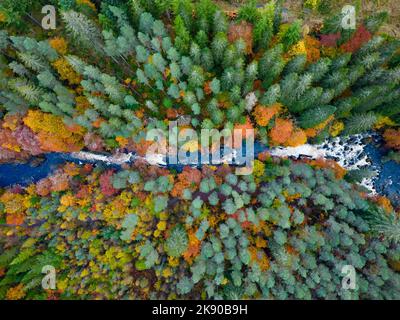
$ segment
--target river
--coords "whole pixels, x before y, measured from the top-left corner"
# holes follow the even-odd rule
[[[295,158],[302,157],[315,158],[322,157],[336,160],[340,165],[349,170],[366,167],[376,172],[376,177],[372,179],[366,179],[362,184],[372,192],[388,196],[396,205],[400,205],[400,164],[393,161],[382,161],[387,152],[381,145],[381,138],[376,135],[359,135],[351,137],[331,139],[320,145],[305,145],[294,148],[277,148],[269,149],[260,143],[256,142],[254,148],[255,158],[259,153],[267,150],[274,156]],[[131,153],[115,155],[109,155],[86,152],[76,153],[49,153],[44,155],[41,160],[35,159],[26,163],[9,163],[0,165],[0,187],[6,187],[18,184],[24,186],[48,176],[61,165],[67,162],[73,162],[78,164],[89,163],[111,167],[118,170],[122,163],[131,163],[139,157]],[[183,165],[170,165],[161,157],[146,159],[150,164],[170,167],[178,171],[182,169]]]

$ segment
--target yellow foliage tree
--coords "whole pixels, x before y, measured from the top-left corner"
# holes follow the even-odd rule
[[[0,11],[0,24],[2,22],[6,22],[7,21],[7,17],[5,13]]]
[[[290,147],[294,147],[302,145],[306,143],[307,141],[307,136],[305,132],[302,129],[298,128],[292,132],[292,134],[288,140],[287,139],[286,145]]]
[[[19,285],[9,288],[6,294],[6,299],[9,300],[19,300],[25,297],[25,293],[24,289],[23,284],[19,284]]]
[[[59,74],[61,79],[63,80],[67,80],[68,81],[70,85],[76,85],[80,84],[81,80],[80,74],[79,76],[65,58],[60,58],[55,61],[52,64]]]
[[[77,151],[81,150],[83,146],[83,140],[84,128],[76,128],[72,131],[64,124],[61,117],[52,114],[44,113],[38,110],[29,110],[23,121],[31,130],[37,134],[42,149],[46,151],[64,152]]]
[[[260,105],[256,106],[254,110],[253,115],[257,124],[260,126],[267,126],[272,118],[278,114],[282,107],[282,105],[278,103],[276,103],[270,106],[264,106]]]
[[[25,211],[28,207],[28,203],[23,195],[15,193],[10,192],[6,191],[0,198],[0,200],[4,205],[6,216],[6,223],[12,225],[21,225],[24,221]]]
[[[380,116],[374,126],[376,130],[377,129],[380,129],[386,126],[393,126],[397,124],[387,116]]]
[[[65,39],[61,37],[56,37],[49,40],[49,42],[50,46],[58,52],[59,54],[64,55],[67,53],[67,49],[68,49],[67,43]]]
[[[66,194],[61,197],[60,200],[61,205],[65,206],[66,207],[74,206],[75,202],[75,200],[74,196],[69,193],[70,194]]]
[[[330,130],[329,131],[331,136],[334,137],[338,136],[343,130],[344,128],[344,123],[341,121],[335,121],[330,128]]]
[[[292,57],[296,55],[300,55],[302,54],[306,55],[307,53],[306,45],[305,44],[304,40],[300,40],[300,41],[291,47],[288,53],[289,56]]]

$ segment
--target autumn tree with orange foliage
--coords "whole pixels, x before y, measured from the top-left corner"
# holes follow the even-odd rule
[[[257,124],[260,126],[267,126],[272,118],[278,114],[282,107],[282,105],[278,103],[275,103],[274,105],[268,106],[257,105],[254,110],[253,115]]]
[[[391,202],[388,198],[384,196],[377,195],[371,198],[375,202],[386,211],[387,214],[391,213],[394,209]]]
[[[36,133],[42,149],[51,152],[65,152],[78,151],[83,148],[83,139],[84,129],[78,126],[73,128],[69,128],[63,123],[62,118],[52,114],[44,113],[38,110],[29,110],[23,120],[24,124],[30,128],[35,133]]]
[[[275,120],[275,124],[273,128],[271,129],[270,133],[271,143],[274,145],[283,145],[289,140],[292,135],[294,128],[292,120],[286,119],[278,118]]]
[[[334,116],[330,116],[330,117],[316,126],[312,128],[305,129],[304,131],[306,135],[306,136],[311,138],[315,137],[323,130],[327,127],[329,123],[330,123],[334,120]]]
[[[315,62],[319,60],[320,58],[320,47],[321,45],[319,41],[315,38],[308,35],[307,34],[304,38],[306,48],[307,60],[309,62]]]
[[[112,177],[114,173],[114,171],[113,170],[109,170],[105,172],[100,176],[99,181],[102,193],[106,196],[111,196],[118,192],[118,190],[113,187],[112,181]]]
[[[26,210],[29,206],[29,201],[24,195],[11,191],[7,191],[0,197],[0,201],[4,204],[4,209],[6,216],[6,223],[10,225],[19,225],[23,224]]]
[[[400,150],[400,129],[388,129],[384,132],[383,136],[386,143],[386,146],[393,149]]]
[[[251,130],[254,130],[254,128],[251,121],[249,117],[246,117],[246,122],[242,124],[240,123],[236,123],[234,126],[234,130],[242,130],[241,136],[244,138],[248,137],[251,133],[250,129]]]
[[[189,242],[187,250],[186,250],[183,254],[184,259],[190,264],[192,264],[195,257],[199,255],[201,247],[201,241],[196,237],[196,233],[194,230],[190,230],[188,233]]]
[[[188,166],[185,166],[182,172],[177,177],[177,181],[174,186],[171,192],[171,195],[175,197],[181,197],[183,193],[184,189],[189,189],[192,191],[196,190],[201,180],[201,173],[198,169],[192,168]]]
[[[249,23],[245,22],[247,21],[242,20],[239,24],[232,24],[229,26],[228,35],[228,40],[232,43],[240,39],[244,41],[246,46],[245,50],[246,50],[247,55],[248,54],[252,53],[253,41],[253,26]]]
[[[286,142],[286,146],[292,147],[296,147],[305,144],[307,141],[307,137],[306,132],[299,128],[295,128],[290,137]]]
[[[32,155],[38,155],[44,152],[40,147],[40,143],[35,135],[22,121],[22,116],[19,114],[6,114],[2,121],[0,121],[0,161],[20,159],[25,159]]]
[[[49,40],[49,42],[50,46],[54,49],[60,54],[63,55],[67,54],[68,47],[67,43],[65,39],[61,37],[56,37]]]

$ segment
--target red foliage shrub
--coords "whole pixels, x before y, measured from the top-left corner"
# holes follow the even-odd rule
[[[38,195],[42,196],[46,196],[50,193],[51,189],[51,185],[52,185],[51,181],[47,178],[41,180],[37,183],[36,184],[36,191]]]
[[[360,49],[361,46],[372,38],[372,34],[362,25],[360,25],[355,32],[351,39],[345,43],[341,45],[341,49],[347,52],[349,52],[353,53]]]
[[[104,143],[100,136],[97,135],[89,132],[85,134],[84,139],[84,143],[87,148],[92,151],[95,151],[100,152],[104,150]]]
[[[232,24],[229,26],[228,35],[228,40],[232,43],[239,39],[243,39],[246,45],[246,52],[247,54],[252,53],[253,39],[253,28],[251,24],[242,20],[240,24]]]
[[[49,179],[51,183],[51,191],[53,191],[58,192],[67,190],[69,187],[69,176],[65,173],[57,173],[49,178]]]
[[[340,33],[336,33],[334,34],[320,35],[320,41],[321,45],[328,47],[336,47],[337,43],[337,42],[341,37]]]
[[[82,185],[77,193],[76,192],[76,197],[80,199],[82,199],[86,198],[89,194],[90,193],[90,189],[88,185]]]
[[[102,192],[105,196],[111,196],[117,193],[118,190],[117,190],[113,187],[111,178],[112,178],[114,172],[112,171],[114,170],[107,170],[109,171],[105,171],[99,178],[100,187]]]
[[[30,154],[33,155],[38,155],[44,152],[41,150],[39,141],[38,140],[36,136],[33,132],[32,130],[25,126],[19,126],[14,130],[12,134],[13,136],[21,147]]]

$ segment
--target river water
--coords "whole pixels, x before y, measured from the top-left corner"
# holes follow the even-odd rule
[[[381,138],[376,135],[369,135],[369,142],[365,142],[366,135],[362,136],[358,135],[344,139],[332,139],[320,145],[306,145],[295,148],[277,148],[269,150],[263,145],[256,142],[254,148],[255,158],[261,152],[268,150],[273,156],[296,158],[302,156],[313,158],[323,157],[336,160],[341,165],[349,170],[358,168],[367,167],[375,171],[377,175],[374,179],[364,181],[363,185],[372,191],[387,196],[393,201],[395,205],[400,205],[400,164],[393,161],[384,162],[382,158],[386,155],[386,151],[381,145]],[[44,155],[42,160],[34,159],[30,162],[26,163],[9,163],[0,165],[0,187],[6,187],[18,184],[18,185],[25,186],[48,176],[61,165],[67,162],[73,162],[79,164],[90,163],[114,168],[118,170],[122,163],[134,162],[137,157],[133,154],[123,154],[116,156],[97,154],[86,152],[79,153],[49,153]],[[183,168],[183,165],[169,165],[162,157],[158,159],[146,159],[149,163],[153,164],[164,165],[179,171]]]

